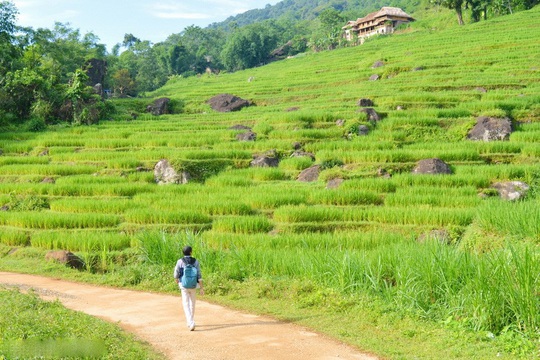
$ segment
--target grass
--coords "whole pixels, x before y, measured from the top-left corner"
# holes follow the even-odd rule
[[[115,324],[111,324],[85,314],[65,309],[59,302],[46,302],[42,300],[34,293],[24,294],[12,289],[0,288],[0,353],[5,359],[20,358],[89,358],[112,359],[162,359],[163,357],[155,352],[147,345],[126,334]]]
[[[168,96],[185,104],[185,113],[130,121],[120,118],[90,127],[51,127],[43,133],[0,133],[0,204],[13,207],[0,213],[0,240],[3,250],[0,268],[34,271],[27,258],[34,260],[48,249],[69,248],[81,255],[88,264],[86,273],[55,270],[55,275],[157,291],[174,291],[168,281],[181,244],[192,241],[205,273],[208,292],[213,300],[298,322],[388,358],[495,358],[532,358],[538,354],[538,225],[540,103],[540,71],[534,67],[540,57],[537,45],[539,9],[461,27],[451,26],[439,31],[418,21],[409,33],[375,39],[361,46],[311,54],[236,73],[174,79],[151,96]],[[466,140],[478,116],[511,117],[515,130],[508,141],[482,142]],[[197,181],[182,186],[160,186],[154,182],[153,167],[161,158],[195,173]],[[220,114],[210,109],[205,100],[218,93],[232,93],[256,104],[239,112]],[[525,200],[504,203],[492,188],[494,183],[507,180],[527,182],[531,188]],[[437,157],[446,161],[454,172],[449,175],[420,175],[410,173],[419,160]],[[273,150],[281,158],[278,168],[250,168],[252,157]],[[358,98],[371,98],[383,120],[370,123],[357,105]],[[295,181],[300,172],[314,164],[324,167],[317,181],[307,183]],[[257,141],[237,141],[232,125],[249,125],[257,135]],[[328,179],[344,179],[338,189],[326,189]],[[315,157],[290,157],[298,146]],[[368,125],[368,135],[349,134],[360,125]],[[373,62],[384,59],[384,68],[372,69]],[[366,80],[376,72],[382,77],[376,82]]]

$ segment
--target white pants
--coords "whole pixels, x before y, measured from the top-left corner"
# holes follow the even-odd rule
[[[194,327],[195,325],[194,316],[195,312],[196,294],[196,289],[187,289],[180,286],[182,297],[182,302],[188,328],[189,327]]]

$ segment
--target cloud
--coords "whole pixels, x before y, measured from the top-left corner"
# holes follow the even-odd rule
[[[184,5],[171,2],[160,2],[162,3],[153,4],[151,7],[150,13],[155,17],[162,19],[206,19],[212,18],[212,15],[207,13],[196,12]]]

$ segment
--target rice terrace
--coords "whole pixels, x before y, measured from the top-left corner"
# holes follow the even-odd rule
[[[364,44],[327,51],[308,52],[248,70],[186,77],[177,76],[143,98],[112,99],[117,113],[93,125],[56,124],[39,131],[7,128],[0,133],[0,270],[177,295],[171,272],[184,244],[190,243],[203,267],[206,294],[203,300],[298,324],[384,359],[531,359],[540,356],[540,21],[540,6],[471,24],[438,28],[432,20],[413,14],[417,21],[392,35],[369,38]],[[239,111],[217,112],[207,102],[219,94],[231,94],[250,103]],[[44,258],[50,250],[68,250],[82,261],[75,269]],[[175,106],[171,114],[157,115],[144,112],[148,104],[165,97]],[[481,127],[498,123],[494,134]],[[501,136],[504,122],[509,131]],[[1,290],[0,297],[14,296]],[[480,139],[472,133],[480,127]]]

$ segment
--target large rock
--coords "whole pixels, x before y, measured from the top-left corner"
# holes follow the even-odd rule
[[[512,132],[512,121],[508,118],[499,118],[483,117],[479,117],[476,124],[473,128],[468,134],[468,139],[472,140],[489,141],[508,140],[510,135]]]
[[[211,108],[219,112],[228,112],[237,111],[243,108],[251,105],[251,103],[247,100],[242,99],[236,96],[229,94],[221,94],[211,98],[208,102]]]
[[[278,167],[279,163],[279,156],[275,150],[272,150],[262,154],[254,156],[254,159],[250,162],[251,167]]]
[[[317,181],[320,173],[320,165],[315,165],[313,166],[308,168],[302,171],[299,175],[297,179],[298,181],[305,182],[310,182]]]
[[[443,161],[434,157],[433,159],[428,159],[420,160],[417,164],[412,173],[419,174],[452,174],[452,170],[451,170],[450,166]]]
[[[169,107],[170,99],[168,98],[160,98],[155,100],[152,104],[147,107],[147,112],[151,112],[153,115],[157,116],[170,113],[169,112]]]
[[[363,107],[370,107],[374,106],[374,102],[370,99],[366,98],[363,98],[358,101],[358,106]]]
[[[170,164],[168,160],[162,159],[155,165],[154,170],[154,178],[157,184],[161,185],[168,184],[184,184],[188,183],[190,179],[190,175],[186,172],[178,173]]]
[[[529,189],[529,185],[523,182],[517,181],[511,181],[507,182],[494,183],[493,187],[498,191],[501,198],[505,200],[512,201],[522,199],[527,193]]]
[[[251,131],[246,131],[248,132],[238,134],[236,135],[236,139],[239,141],[255,141],[257,136],[257,134]]]
[[[291,154],[290,157],[308,157],[312,160],[314,161],[315,160],[315,156],[313,153],[304,151],[300,149],[298,149]]]
[[[362,112],[366,114],[367,116],[367,120],[370,121],[379,121],[381,120],[381,116],[372,108],[365,108],[358,110],[358,112]]]
[[[68,251],[62,250],[57,251],[50,251],[45,255],[45,259],[50,261],[54,261],[76,269],[83,269],[85,265],[84,261],[80,258],[72,253]]]

